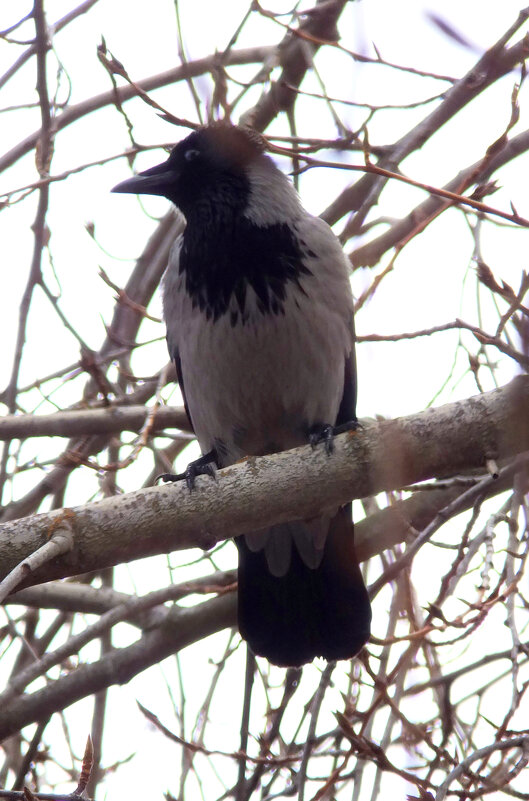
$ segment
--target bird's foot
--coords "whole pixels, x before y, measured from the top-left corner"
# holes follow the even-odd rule
[[[314,450],[322,441],[324,444],[325,451],[329,456],[334,451],[334,437],[339,434],[349,431],[358,429],[361,425],[356,418],[343,424],[336,426],[326,423],[318,423],[312,426],[309,430],[309,443]]]
[[[165,473],[157,477],[157,481],[161,480],[165,482],[174,482],[184,480],[190,492],[194,489],[196,477],[200,475],[208,475],[215,479],[216,477],[215,469],[217,466],[217,454],[215,449],[212,450],[193,461],[189,463],[185,471],[178,474]]]
[[[309,430],[309,442],[313,450],[322,442],[324,443],[325,452],[329,455],[334,451],[334,429],[332,425],[327,423],[319,423],[312,426]]]

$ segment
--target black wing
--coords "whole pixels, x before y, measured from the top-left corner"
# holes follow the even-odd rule
[[[173,351],[173,357],[175,365],[178,381],[183,398],[185,410],[193,433],[195,433],[190,412],[187,402],[186,397],[182,372],[181,361],[178,350]]]
[[[356,422],[356,403],[357,389],[355,352],[353,347],[350,356],[345,359],[343,394],[335,425],[339,426],[351,422]]]

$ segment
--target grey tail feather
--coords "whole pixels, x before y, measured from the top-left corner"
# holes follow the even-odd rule
[[[264,551],[267,567],[274,576],[280,577],[285,575],[289,570],[292,550],[296,548],[302,560],[308,567],[315,569],[320,565],[323,557],[325,542],[329,526],[330,517],[323,517],[315,519],[283,523],[274,525],[266,529],[255,531],[244,535],[245,543],[252,552]]]
[[[308,567],[302,560],[296,547],[292,548],[290,564],[287,572],[281,576],[271,575],[264,550],[254,551],[249,549],[243,537],[237,537],[236,542],[239,552],[239,584],[238,595],[239,627],[241,634],[255,654],[265,657],[274,664],[282,666],[297,666],[311,661],[316,655],[331,660],[352,658],[362,647],[370,635],[371,610],[368,597],[354,550],[354,539],[350,505],[346,505],[331,519],[322,560],[316,568]]]

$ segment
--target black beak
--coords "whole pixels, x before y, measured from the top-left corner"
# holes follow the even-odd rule
[[[176,170],[168,165],[168,161],[151,168],[121,182],[112,188],[111,192],[118,193],[146,194],[167,196],[175,186],[178,180],[178,174]]]

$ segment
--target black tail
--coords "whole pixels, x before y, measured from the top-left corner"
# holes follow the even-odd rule
[[[329,661],[352,658],[367,641],[370,633],[371,612],[368,596],[355,555],[353,529],[349,507],[343,507],[330,524],[322,562],[317,569],[311,569],[303,563],[296,548],[292,548],[291,562],[287,573],[281,577],[273,576],[268,569],[264,551],[250,551],[242,536],[235,539],[239,551],[238,604],[239,626],[240,632],[255,654],[265,657],[274,664],[282,666],[299,666],[319,655]]]

